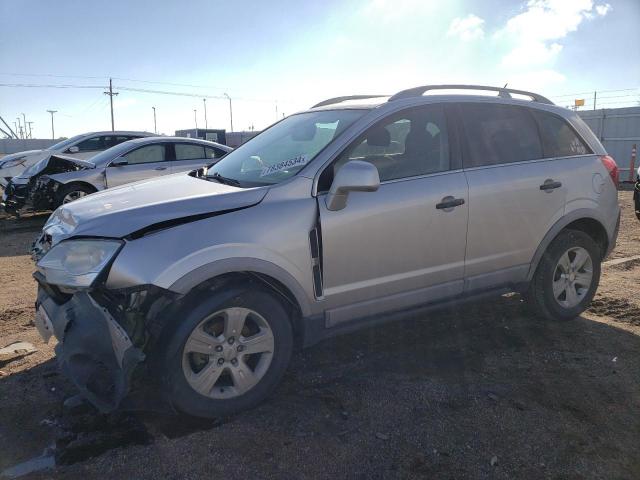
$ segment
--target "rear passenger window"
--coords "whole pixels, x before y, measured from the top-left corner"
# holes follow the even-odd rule
[[[175,144],[175,150],[176,160],[185,160],[200,159],[204,159],[205,157],[204,147],[200,145],[186,144],[181,144],[177,143],[179,144]]]
[[[469,148],[469,158],[465,159],[465,167],[472,167],[502,164],[543,158],[542,148],[538,133],[537,127],[533,118],[525,109],[516,106],[492,104],[463,104],[461,107],[462,119]]]
[[[531,110],[538,123],[542,138],[544,153],[545,158],[570,156],[592,154],[591,150],[577,134],[571,126],[563,119],[555,115],[545,112],[537,110]]]

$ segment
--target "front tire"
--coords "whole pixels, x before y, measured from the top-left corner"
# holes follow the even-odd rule
[[[199,417],[212,418],[224,417],[255,406],[267,397],[277,385],[286,371],[292,353],[293,337],[289,315],[278,297],[262,288],[232,288],[222,291],[215,291],[207,296],[197,295],[183,307],[184,317],[177,319],[169,328],[166,345],[157,345],[158,352],[164,352],[163,369],[166,373],[164,384],[172,405],[181,412]]]
[[[579,316],[590,304],[596,292],[599,282],[601,270],[601,250],[592,238],[583,232],[571,230],[564,230],[550,243],[537,268],[527,293],[527,300],[537,314],[548,319],[567,320]]]
[[[61,187],[57,195],[56,202],[54,209],[64,204],[72,202],[85,196],[96,192],[96,190],[90,186],[76,183],[71,184]]]

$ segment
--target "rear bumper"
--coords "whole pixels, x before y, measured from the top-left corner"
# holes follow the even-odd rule
[[[55,348],[58,363],[64,374],[72,380],[83,396],[103,412],[108,412],[117,408],[128,393],[131,376],[135,368],[144,358],[142,351],[134,346],[126,333],[104,308],[97,304],[88,292],[78,292],[61,300],[41,279],[36,278],[39,282],[36,308],[44,313],[58,342]]]

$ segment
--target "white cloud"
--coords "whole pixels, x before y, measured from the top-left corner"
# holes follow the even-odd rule
[[[449,36],[456,36],[464,41],[468,41],[484,38],[484,26],[485,20],[473,14],[470,14],[465,17],[454,18],[449,27],[447,34]]]
[[[551,65],[562,49],[562,44],[558,42],[577,29],[584,20],[592,19],[596,13],[600,16],[604,16],[611,8],[609,4],[594,5],[593,0],[529,0],[523,12],[516,15],[508,20],[504,27],[494,34],[496,39],[512,45],[509,51],[502,59],[503,66],[510,67],[536,66]]]

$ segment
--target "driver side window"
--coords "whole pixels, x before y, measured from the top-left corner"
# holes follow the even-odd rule
[[[450,168],[448,138],[445,112],[442,106],[433,105],[429,106],[414,108],[391,115],[370,128],[350,145],[320,176],[319,191],[328,191],[335,174],[342,165],[352,160],[366,161],[373,164],[378,170],[381,182],[423,175],[445,171]]]

